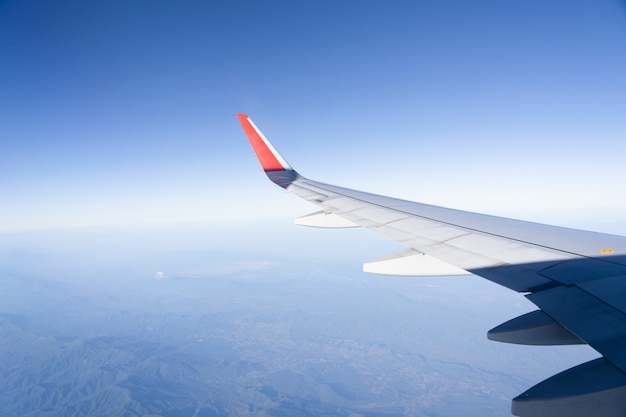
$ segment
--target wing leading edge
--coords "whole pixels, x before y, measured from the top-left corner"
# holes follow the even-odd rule
[[[489,339],[512,343],[542,345],[586,343],[601,353],[603,357],[560,373],[536,385],[513,400],[512,413],[519,416],[623,416],[626,412],[626,283],[626,237],[553,226],[451,209],[377,195],[315,181],[301,176],[291,167],[246,115],[237,114],[264,171],[273,182],[323,209],[300,219],[299,224],[322,227],[347,227],[362,226],[405,245],[406,250],[366,264],[363,268],[368,272],[408,276],[472,273],[524,294],[541,309],[513,319],[491,330],[488,334]]]

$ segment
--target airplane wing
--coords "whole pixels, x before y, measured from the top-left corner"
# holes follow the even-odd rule
[[[532,387],[512,400],[512,414],[519,416],[581,416],[626,416],[626,237],[541,224],[457,210],[377,195],[311,180],[298,174],[276,150],[248,116],[238,113],[238,118],[267,176],[277,185],[318,206],[321,210],[296,220],[297,224],[319,227],[365,227],[404,245],[407,249],[363,265],[366,272],[394,275],[416,276],[474,274],[522,293],[540,309],[510,320],[487,332],[490,339],[510,343],[540,345],[588,344],[603,356],[560,373]]]

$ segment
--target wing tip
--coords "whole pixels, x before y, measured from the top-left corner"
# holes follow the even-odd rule
[[[293,169],[286,161],[263,134],[261,131],[247,115],[242,113],[238,113],[237,116],[259,161],[266,172],[273,171],[289,171]]]
[[[235,113],[238,118],[249,141],[263,169],[271,180],[280,186],[284,188],[296,179],[298,175],[251,120],[248,115],[241,113]]]

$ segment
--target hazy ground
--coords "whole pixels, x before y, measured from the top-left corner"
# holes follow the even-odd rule
[[[360,272],[361,264],[398,248],[366,231],[321,231],[272,222],[240,223],[224,225],[179,225],[57,230],[0,235],[0,416],[341,416],[509,416],[511,398],[550,375],[598,355],[586,347],[547,348],[506,345],[487,341],[485,334],[491,327],[534,308],[524,297],[475,277],[405,278],[368,275]]]

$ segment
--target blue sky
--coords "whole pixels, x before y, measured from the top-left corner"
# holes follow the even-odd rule
[[[626,7],[620,1],[263,1],[80,1],[1,1],[0,7],[0,231],[53,227],[296,216],[315,209],[276,188],[264,178],[234,114],[246,112],[302,174],[324,181],[420,201],[568,225],[602,227],[603,223],[624,220],[624,156],[626,149]]]

